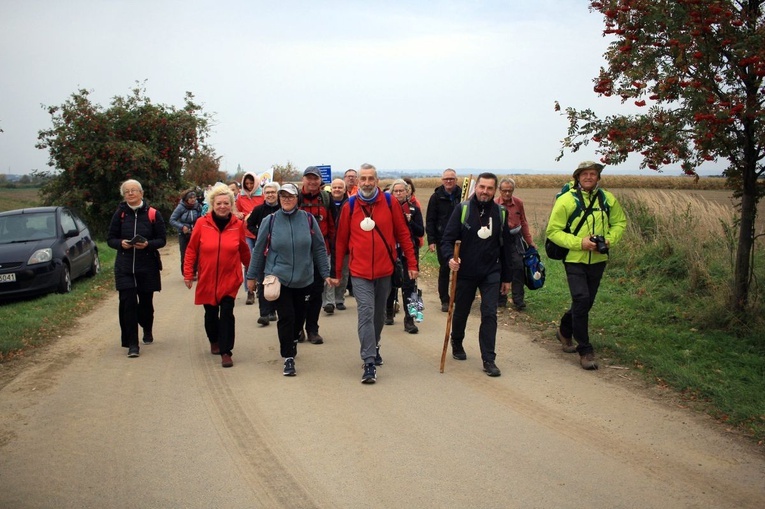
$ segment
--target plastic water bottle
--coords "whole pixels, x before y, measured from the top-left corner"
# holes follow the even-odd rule
[[[418,322],[422,322],[424,318],[422,311],[417,311],[415,317],[415,321]]]
[[[408,312],[409,316],[414,317],[416,316],[417,312],[417,307],[415,303],[411,302],[410,302],[408,306]]]

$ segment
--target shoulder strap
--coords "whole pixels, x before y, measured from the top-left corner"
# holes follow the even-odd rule
[[[157,211],[155,208],[150,206],[148,209],[148,215],[150,222],[150,223],[154,223],[156,219],[156,215]],[[124,209],[121,213],[120,217],[121,221],[124,221],[125,214]]]
[[[274,218],[274,213],[270,214],[269,229],[267,237],[266,245],[265,247],[263,257],[267,256],[269,250],[271,239],[271,235]]]
[[[594,204],[596,200],[593,198],[590,202],[588,206],[585,210],[576,228],[572,233],[576,236],[580,230],[584,223],[586,218],[591,212]],[[581,190],[577,190],[579,198],[583,204],[583,197],[581,193]],[[567,226],[570,227],[570,225],[573,220],[573,214]]]
[[[465,223],[469,215],[469,209],[470,209],[468,201],[464,201],[460,203],[461,211],[461,224]]]
[[[303,210],[302,211],[306,217],[311,235],[313,236],[314,232],[313,227],[313,223],[312,218],[313,218],[312,214],[309,213]]]

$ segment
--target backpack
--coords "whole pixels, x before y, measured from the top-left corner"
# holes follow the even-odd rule
[[[469,216],[469,211],[470,209],[469,204],[469,199],[460,203],[459,205],[461,208],[461,224],[465,224],[466,221]],[[498,204],[500,208],[500,215],[503,225],[505,224],[507,215],[507,209],[502,205]]]
[[[461,207],[461,224],[464,225],[469,215],[470,208],[469,203],[470,200],[467,200],[460,203],[458,207]],[[504,225],[506,224],[507,210],[503,205],[499,205],[500,211],[501,224]],[[500,246],[502,246],[504,242],[503,236],[500,234],[499,241],[500,239]]]
[[[151,224],[155,223],[157,210],[153,207],[149,206],[148,211],[148,216]],[[124,221],[125,213],[123,210],[120,217],[121,221]]]
[[[565,260],[569,250],[554,243],[549,239],[545,239],[545,250],[548,258],[556,260]],[[571,226],[575,219],[581,215],[583,210],[583,198],[581,190],[577,189],[575,200],[576,207],[573,213],[569,217],[563,232],[571,232]],[[610,208],[606,199],[605,194],[601,188],[597,188],[596,198],[599,203],[601,212],[605,212],[610,219]],[[580,229],[583,225],[587,216],[592,210],[595,200],[593,200],[587,208],[584,216],[580,219],[576,228],[572,234],[577,235]],[[561,192],[556,195],[555,201],[570,190],[569,184],[565,184]]]
[[[524,280],[526,287],[531,290],[535,290],[543,287],[545,280],[545,268],[542,262],[539,254],[536,248],[528,246],[523,256]]]

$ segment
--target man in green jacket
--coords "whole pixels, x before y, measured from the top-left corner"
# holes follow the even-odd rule
[[[573,174],[574,185],[557,199],[552,209],[546,232],[547,238],[559,246],[569,249],[564,262],[572,303],[561,319],[556,336],[561,343],[564,351],[570,353],[579,352],[581,368],[590,370],[598,368],[589,336],[589,312],[593,305],[608,258],[610,248],[618,243],[626,227],[626,217],[621,206],[612,193],[601,189],[598,185],[604,165],[590,161],[581,162]],[[576,235],[572,233],[581,220],[583,223]],[[576,340],[578,346],[574,346],[572,338]]]

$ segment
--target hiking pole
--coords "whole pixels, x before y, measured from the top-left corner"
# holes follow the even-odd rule
[[[445,335],[440,366],[440,373],[444,372],[445,361],[451,326],[456,289],[457,275],[455,271],[451,271],[450,274],[451,279],[450,286],[450,295],[447,319]],[[453,259],[459,260],[459,254],[461,242],[459,239],[455,242]]]

